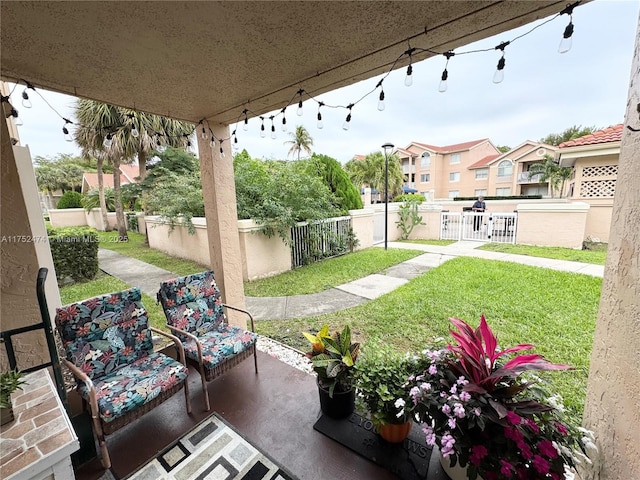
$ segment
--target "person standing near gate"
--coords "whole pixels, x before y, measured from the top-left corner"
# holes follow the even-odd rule
[[[483,196],[479,196],[476,202],[473,204],[472,209],[473,212],[477,212],[481,213],[486,211],[486,204]],[[475,215],[473,221],[474,227],[474,231],[479,231],[482,224],[482,215]]]

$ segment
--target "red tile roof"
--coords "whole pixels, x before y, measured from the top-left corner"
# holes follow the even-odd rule
[[[396,150],[403,155],[408,156],[410,156],[417,155],[403,148],[397,148]]]
[[[623,124],[620,124],[601,130],[595,132],[591,134],[574,139],[560,144],[558,148],[564,148],[588,145],[617,142],[621,141],[623,128]]]
[[[484,167],[486,166],[491,162],[503,154],[493,154],[484,157],[478,161],[466,168],[471,169]]]
[[[441,147],[422,143],[418,142],[411,142],[414,144],[433,151],[440,153],[449,153],[467,150],[474,146],[489,140],[488,138],[483,139],[450,145]]]
[[[121,185],[133,183],[138,183],[135,179],[139,174],[138,165],[120,165],[121,178]],[[83,175],[83,183],[86,182],[89,190],[98,187],[97,173],[85,173]],[[114,183],[113,174],[105,174],[103,176],[103,186],[106,187],[113,188]]]
[[[135,165],[121,165],[120,168],[120,172],[124,175],[129,179],[130,183],[136,183],[135,178],[139,176],[139,167],[136,163]]]
[[[365,155],[357,154],[353,156],[353,159],[358,160],[363,160],[367,157]]]

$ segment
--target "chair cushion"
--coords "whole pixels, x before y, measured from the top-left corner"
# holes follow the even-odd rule
[[[199,336],[216,329],[224,319],[224,315],[220,293],[212,271],[207,271],[170,280],[161,283],[158,298],[162,305],[169,324]]]
[[[161,353],[153,353],[104,376],[99,380],[94,382],[100,416],[104,422],[110,422],[124,415],[153,400],[164,392],[185,381],[188,375],[188,369],[181,363]],[[85,400],[89,401],[89,391],[83,383],[79,388],[79,392]]]
[[[255,344],[258,336],[252,332],[246,331],[238,327],[226,324],[219,326],[218,330],[212,331],[199,338],[202,345],[202,353],[204,362],[206,368],[212,368],[235,355],[248,349]],[[194,340],[190,339],[184,342],[185,354],[188,358],[198,361],[198,354],[196,344]]]
[[[147,313],[141,302],[141,294],[139,288],[135,287],[125,291],[107,294],[57,308],[55,321],[61,336],[67,359],[83,370],[92,380],[96,380],[115,371],[121,367],[146,356],[153,351],[152,337],[148,325]]]

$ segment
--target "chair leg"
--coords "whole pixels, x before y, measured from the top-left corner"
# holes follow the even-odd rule
[[[200,373],[203,392],[204,394],[206,411],[210,411],[210,404],[208,392],[206,382],[206,378],[203,364],[199,364]]]
[[[184,391],[185,395],[186,409],[188,414],[191,414],[192,410],[190,400],[188,384],[188,380],[189,380],[188,376],[186,377],[184,381]]]
[[[99,413],[95,412],[92,409],[91,413],[94,426],[95,434],[97,438],[101,453],[101,461],[102,465],[105,470],[111,468],[111,462],[107,447],[105,438],[102,427],[100,422]]]
[[[257,355],[257,348],[255,343],[253,346],[254,363],[255,369],[255,373],[258,374],[258,370]]]

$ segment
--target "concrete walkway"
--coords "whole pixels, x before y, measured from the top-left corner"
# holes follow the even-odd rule
[[[603,278],[604,266],[569,261],[485,251],[475,249],[483,243],[477,242],[461,241],[447,246],[443,246],[390,242],[388,247],[419,250],[425,253],[387,269],[383,273],[375,274],[314,294],[283,297],[245,297],[246,306],[256,320],[302,318],[340,310],[359,305],[388,293],[406,283],[411,279],[455,257],[464,256],[512,262],[556,270],[588,275]],[[143,292],[155,299],[161,281],[176,277],[174,273],[106,249],[99,249],[98,256],[100,269],[132,286],[139,286]]]

